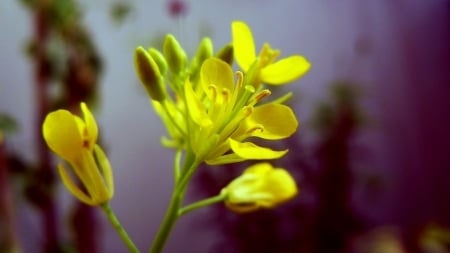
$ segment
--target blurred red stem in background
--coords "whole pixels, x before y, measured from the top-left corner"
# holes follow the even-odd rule
[[[37,148],[38,160],[38,177],[39,183],[45,186],[46,191],[41,192],[39,207],[41,212],[44,234],[43,233],[44,243],[44,248],[41,252],[48,253],[60,252],[56,215],[57,211],[53,198],[55,183],[55,175],[50,163],[50,156],[46,145],[42,137],[42,131],[41,129],[42,123],[49,109],[49,104],[47,92],[47,87],[50,76],[50,71],[49,60],[46,53],[46,47],[49,30],[49,24],[47,7],[37,8],[34,14],[34,32],[36,49],[35,68],[35,117],[34,128]]]
[[[7,168],[5,149],[3,143],[0,143],[0,228],[2,228],[0,231],[0,252],[14,252],[18,251],[19,245],[15,229],[14,218],[12,213],[11,200],[11,196],[8,172],[8,166]]]

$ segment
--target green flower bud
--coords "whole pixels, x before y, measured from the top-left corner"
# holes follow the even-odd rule
[[[163,46],[163,52],[168,64],[169,68],[169,69],[173,74],[177,75],[186,68],[187,61],[187,57],[185,52],[176,39],[173,35],[169,34],[168,34],[165,39]]]
[[[142,47],[138,47],[135,51],[134,57],[135,67],[137,74],[140,80],[144,86],[147,92],[153,100],[161,102],[165,99],[166,95],[166,90],[164,84],[163,78],[160,73],[160,71],[156,62],[146,50]]]
[[[234,52],[232,44],[227,44],[217,53],[216,57],[226,62],[230,65],[232,65],[234,58]]]
[[[191,63],[189,67],[190,72],[191,76],[190,77],[194,84],[195,83],[196,83],[198,79],[199,75],[199,71],[202,64],[205,60],[213,56],[213,44],[210,38],[206,37],[204,38],[203,38],[198,47],[196,54]]]
[[[196,53],[196,59],[200,66],[204,60],[205,60],[213,56],[213,44],[210,38],[206,37],[202,39],[202,40],[200,43]]]
[[[168,67],[167,62],[162,53],[156,49],[154,48],[150,48],[149,47],[148,52],[158,66],[160,73],[164,76],[166,72]]]

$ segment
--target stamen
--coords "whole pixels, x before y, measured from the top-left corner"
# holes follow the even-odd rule
[[[242,119],[243,119],[249,116],[253,113],[254,108],[251,106],[245,106],[242,111],[242,115],[243,115]]]
[[[208,87],[209,91],[210,89],[211,95],[211,99],[213,103],[215,103],[217,99],[217,86],[213,84],[210,84]]]
[[[270,95],[271,95],[271,91],[267,89],[265,89],[261,91],[254,96],[249,103],[249,105],[253,105],[252,106],[259,102],[264,98]]]
[[[236,71],[237,80],[236,81],[236,86],[237,90],[240,90],[243,86],[243,82],[244,76],[242,72],[240,71]]]
[[[228,103],[230,98],[230,92],[227,88],[223,88],[222,91],[223,102],[226,103]]]
[[[254,126],[246,131],[246,135],[247,133],[249,137],[250,136],[257,131],[263,132],[264,130],[264,126],[260,124],[258,124]]]

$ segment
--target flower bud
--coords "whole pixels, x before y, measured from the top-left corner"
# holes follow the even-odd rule
[[[213,56],[213,44],[210,38],[206,37],[202,39],[197,50],[195,58],[196,58],[197,62],[201,65],[202,62],[207,59]]]
[[[167,62],[166,60],[161,52],[154,48],[150,48],[149,50],[148,48],[148,52],[152,58],[158,66],[160,72],[162,76],[164,76],[166,72],[168,67]]]
[[[147,92],[153,100],[160,102],[164,100],[166,96],[166,92],[162,75],[161,77],[160,71],[156,62],[143,47],[136,48],[134,58],[136,71],[139,78],[142,83],[146,89]]]
[[[66,161],[70,166],[69,170],[61,162],[58,166],[58,170],[64,185],[74,196],[84,203],[93,206],[99,206],[109,201],[114,196],[114,186],[112,170],[108,159],[99,145],[97,144],[98,132],[97,124],[93,115],[85,104],[81,102],[81,107],[84,117],[80,118],[66,110],[59,110],[51,112],[46,116],[42,126],[43,136],[45,141],[51,150]]]
[[[261,208],[272,208],[294,197],[298,192],[296,184],[293,178],[286,170],[279,168],[273,168],[271,164],[267,163],[260,163],[249,167],[244,171],[242,175],[232,181],[228,186],[223,189],[221,193],[226,195],[225,203],[228,208],[236,212],[250,212],[255,211]]]
[[[177,75],[186,68],[187,58],[186,54],[182,47],[181,47],[179,43],[173,35],[169,34],[168,34],[165,39],[163,46],[163,52],[168,64],[169,69],[173,74]]]
[[[234,52],[232,44],[227,44],[217,53],[216,57],[226,62],[230,65],[232,65],[234,58]]]

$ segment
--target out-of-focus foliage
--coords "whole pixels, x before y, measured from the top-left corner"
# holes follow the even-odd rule
[[[1,114],[0,115],[0,132],[2,132],[7,134],[16,132],[19,128],[19,126],[13,117],[7,114],[3,114],[5,113]]]
[[[362,96],[361,88],[357,85],[350,82],[338,80],[333,82],[330,87],[329,93],[330,93],[329,99],[317,105],[315,115],[312,120],[312,126],[320,132],[326,132],[335,124],[340,110],[345,110],[358,126],[366,122],[366,118],[357,105]]]
[[[133,7],[131,3],[121,2],[116,2],[111,5],[110,10],[110,15],[112,19],[116,25],[119,25],[125,22],[130,16],[134,10],[133,11]]]

